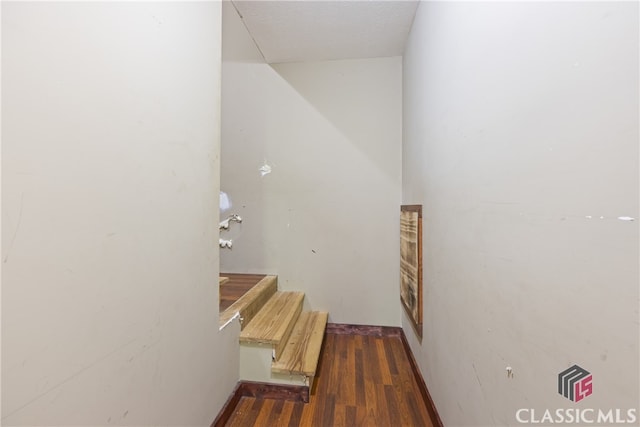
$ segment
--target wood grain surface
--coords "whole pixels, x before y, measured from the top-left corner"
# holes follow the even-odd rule
[[[357,426],[404,427],[433,427],[433,423],[400,336],[355,335],[327,333],[317,373],[316,382],[308,403],[249,397],[241,397],[226,425],[230,427],[267,426],[352,427]]]
[[[282,354],[281,358],[272,365],[272,372],[295,375],[299,374],[311,377],[315,376],[328,316],[328,312],[305,312],[300,314]]]

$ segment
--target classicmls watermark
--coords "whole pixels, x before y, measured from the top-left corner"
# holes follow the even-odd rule
[[[516,411],[515,418],[520,424],[576,424],[580,425],[595,424],[611,425],[616,424],[634,424],[638,421],[637,408],[625,409],[618,408],[598,409],[588,408],[562,408],[538,410],[531,408],[521,408]],[[578,365],[574,365],[558,374],[558,393],[570,401],[576,403],[581,401],[593,393],[593,375]]]
[[[592,375],[587,371],[577,365],[572,366],[558,375],[558,393],[574,402],[578,402],[593,393]]]
[[[517,421],[522,424],[562,424],[562,423],[583,425],[590,424],[601,424],[605,425],[620,424],[635,424],[638,420],[635,408],[627,409],[622,409],[618,408],[605,410],[601,409],[587,408],[580,409],[576,408],[559,408],[554,410],[546,409],[540,412],[530,408],[521,408],[516,411],[515,417]]]

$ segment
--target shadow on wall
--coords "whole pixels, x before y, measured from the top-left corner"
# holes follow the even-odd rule
[[[269,65],[265,63],[235,11],[223,5],[223,37],[221,187],[231,199],[234,206],[221,217],[235,212],[243,218],[242,224],[234,224],[221,237],[233,239],[233,248],[220,250],[220,269],[225,272],[278,274],[280,290],[303,290],[313,308],[331,311],[332,321],[345,323],[398,325],[400,317],[398,291],[398,209],[401,197],[401,58],[391,58]]]
[[[346,138],[353,145],[391,179],[397,179],[397,167],[394,163],[401,145],[401,120],[402,108],[401,89],[402,57],[379,58],[310,62],[271,64],[272,69],[325,118],[339,130]],[[370,146],[381,140],[385,142],[386,150],[372,150]],[[399,124],[398,128],[387,125],[391,122]],[[398,115],[390,120],[389,114]]]
[[[342,215],[354,205],[354,194],[359,200],[359,205],[368,210],[380,210],[379,199],[371,200],[370,194],[380,191],[399,200],[401,141],[401,57],[268,65],[261,62],[253,51],[254,59],[226,61],[223,65],[222,166],[221,188],[229,194],[234,205],[230,211],[220,214],[236,213],[242,216],[245,223],[220,236],[235,242],[232,250],[221,250],[221,270],[228,272],[265,273],[282,273],[278,255],[284,246],[298,248],[308,227],[323,228],[326,237],[337,241],[353,234],[353,227]],[[292,275],[304,279],[293,261],[305,262],[297,251],[289,255]]]

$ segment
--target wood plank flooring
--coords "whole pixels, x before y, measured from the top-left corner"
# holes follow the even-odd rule
[[[328,331],[325,336],[325,342],[318,369],[316,380],[309,403],[248,397],[241,398],[226,426],[231,427],[266,426],[299,427],[342,427],[366,426],[387,427],[434,427],[422,396],[400,337],[386,336],[333,334]]]
[[[258,274],[242,274],[222,273],[219,275],[228,278],[228,280],[220,284],[219,299],[219,312],[221,313],[229,307],[250,289],[258,283],[266,275]]]

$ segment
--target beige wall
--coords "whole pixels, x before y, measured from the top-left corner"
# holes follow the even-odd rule
[[[217,234],[219,173],[220,3],[94,3],[2,2],[2,425],[209,425],[238,379],[236,339],[233,328],[218,333],[217,286],[218,263]]]
[[[235,207],[230,211],[242,215],[244,222],[223,235],[234,239],[233,251],[221,251],[221,270],[233,272],[266,272],[280,275],[280,288],[305,290],[310,306],[330,311],[330,321],[363,324],[399,325],[398,268],[400,184],[401,180],[401,58],[387,58],[266,65],[234,10],[229,6],[224,12],[223,58],[222,189],[230,195]],[[266,162],[273,171],[262,178],[258,170]]]
[[[403,202],[424,204],[425,331],[421,345],[404,319],[403,325],[445,426],[516,425],[515,412],[518,408],[535,408],[540,419],[545,408],[638,409],[638,226],[639,222],[638,193],[638,4],[577,2],[491,3],[423,2],[419,7],[404,58]],[[594,394],[576,405],[557,393],[557,373],[576,363],[593,374]],[[508,365],[513,368],[513,379],[506,376]],[[618,217],[633,217],[636,221],[624,221]]]

